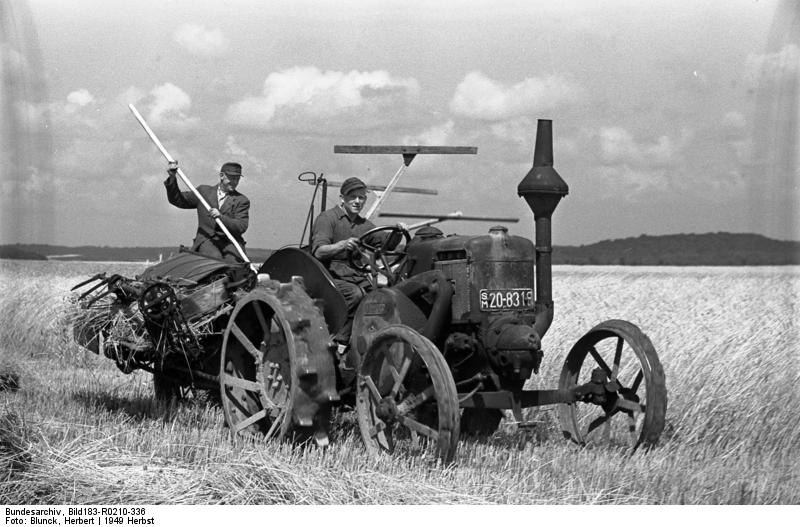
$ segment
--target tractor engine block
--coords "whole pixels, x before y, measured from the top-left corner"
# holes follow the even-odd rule
[[[491,322],[484,339],[485,351],[492,369],[502,378],[524,380],[529,378],[532,371],[537,374],[544,354],[541,349],[541,341],[532,324],[526,324],[524,320],[516,317],[509,316],[496,319]]]

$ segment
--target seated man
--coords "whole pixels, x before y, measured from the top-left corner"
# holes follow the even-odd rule
[[[366,202],[366,183],[355,177],[350,177],[342,184],[339,204],[321,213],[314,222],[312,234],[312,254],[322,262],[330,272],[337,288],[343,296],[348,308],[348,322],[335,339],[343,344],[348,344],[353,315],[360,301],[368,289],[369,283],[363,274],[350,266],[349,255],[356,250],[358,237],[376,227],[372,222],[359,215]],[[376,237],[385,239],[387,233],[376,233]]]

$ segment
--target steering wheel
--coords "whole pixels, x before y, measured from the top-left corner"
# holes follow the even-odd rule
[[[410,233],[405,229],[397,225],[375,227],[360,236],[357,241],[358,249],[349,255],[349,262],[351,267],[361,272],[368,273],[372,276],[373,287],[377,285],[377,273],[386,277],[390,286],[395,284],[398,278],[392,268],[398,264],[407,257],[407,252],[403,250],[386,250],[382,247],[389,241],[395,248],[404,238],[406,245],[410,240]],[[367,241],[371,236],[382,232],[388,232],[387,236],[374,245]]]

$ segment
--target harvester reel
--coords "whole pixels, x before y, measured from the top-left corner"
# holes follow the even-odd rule
[[[389,325],[378,331],[366,352],[358,374],[356,403],[359,426],[367,450],[374,455],[384,452],[390,453],[401,451],[410,455],[431,453],[446,464],[452,462],[455,455],[459,434],[459,404],[454,380],[443,357],[434,344],[414,330],[404,325]]]
[[[380,274],[386,277],[389,286],[393,285],[399,280],[394,270],[398,264],[407,257],[407,252],[403,250],[386,250],[379,244],[372,244],[367,241],[373,235],[380,232],[389,231],[386,241],[398,237],[402,237],[406,244],[411,240],[408,230],[395,225],[373,228],[360,236],[358,240],[358,251],[350,253],[350,265],[358,271],[372,275],[374,280]]]
[[[331,341],[322,314],[305,291],[300,280],[293,279],[290,283],[269,282],[256,288],[238,301],[232,313],[223,338],[220,373],[220,391],[226,422],[235,433],[264,435],[268,437],[285,438],[295,435],[302,439],[313,438],[319,445],[326,445],[330,406],[338,397],[335,385],[335,369],[329,346]]]
[[[620,320],[609,320],[595,326],[574,345],[567,357],[561,373],[559,389],[572,389],[581,385],[589,387],[578,402],[559,405],[559,416],[564,436],[581,445],[599,445],[616,446],[634,450],[641,445],[648,447],[656,444],[664,428],[667,403],[667,396],[664,372],[650,339],[636,325]]]

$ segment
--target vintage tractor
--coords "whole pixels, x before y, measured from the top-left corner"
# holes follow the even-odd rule
[[[509,409],[518,423],[523,423],[522,408],[558,404],[563,435],[579,444],[602,442],[634,448],[656,444],[663,429],[667,401],[664,373],[651,341],[632,323],[614,319],[596,325],[569,350],[556,390],[525,390],[524,383],[537,372],[544,355],[541,343],[553,319],[551,260],[551,215],[568,188],[553,167],[551,121],[539,121],[533,167],[517,188],[534,212],[536,242],[508,234],[504,227],[492,227],[486,235],[444,237],[434,229],[419,230],[414,238],[400,227],[378,227],[360,238],[360,253],[352,263],[361,268],[374,286],[355,312],[350,346],[342,351],[331,343],[332,367],[326,370],[321,363],[302,379],[326,388],[334,382],[343,402],[354,400],[361,433],[368,449],[372,452],[432,448],[445,463],[453,459],[459,434],[482,435],[494,432]],[[263,421],[262,429],[270,425],[263,412],[275,402],[262,381],[246,373],[257,371],[272,338],[267,325],[254,323],[252,313],[268,307],[257,291],[243,298],[232,315],[235,325],[248,328],[246,336],[234,332],[235,346],[229,339],[224,351],[234,362],[244,364],[242,379],[223,386],[223,404],[232,427]],[[346,322],[345,304],[324,267],[304,249],[288,248],[273,253],[258,273],[284,283],[301,277],[306,292],[320,304],[329,334],[334,336]],[[407,239],[404,251],[388,251],[369,242],[379,230]],[[239,396],[249,398],[248,410],[233,412]]]
[[[334,338],[347,323],[346,306],[327,269],[304,248],[289,247],[274,252],[254,275],[241,268],[188,253],[150,269],[136,280],[102,278],[106,288],[83,295],[81,302],[97,305],[96,297],[114,292],[110,316],[76,326],[78,341],[105,351],[124,371],[141,368],[154,372],[158,394],[189,386],[217,388],[227,423],[234,431],[280,437],[312,438],[325,445],[331,408],[355,406],[360,431],[369,452],[429,452],[446,463],[453,461],[460,434],[481,436],[495,432],[508,409],[517,423],[525,425],[522,409],[557,403],[563,435],[578,444],[605,443],[632,449],[656,444],[663,429],[667,402],[664,373],[652,343],[633,323],[610,319],[591,328],[568,352],[557,389],[525,390],[525,382],[537,372],[544,357],[542,341],[553,319],[550,217],[569,188],[553,167],[551,121],[539,120],[533,167],[516,189],[534,212],[536,241],[509,234],[505,227],[491,227],[486,235],[444,236],[435,228],[420,229],[414,236],[400,227],[380,227],[362,236],[352,264],[362,270],[373,286],[355,312],[349,346],[337,346]],[[388,250],[372,241],[379,230],[406,241],[403,249]],[[121,318],[135,321],[121,329],[108,322]],[[123,346],[119,334],[139,335]]]

